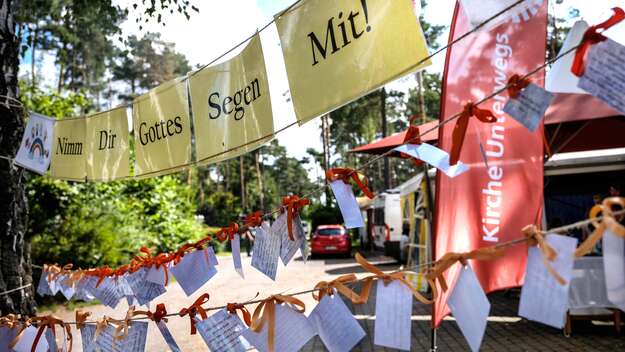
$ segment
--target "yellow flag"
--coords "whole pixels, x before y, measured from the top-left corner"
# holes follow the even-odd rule
[[[127,113],[125,107],[91,115],[86,118],[87,143],[89,152],[87,156],[87,176],[88,180],[107,181],[127,177],[129,174],[129,134]]]
[[[352,101],[392,80],[430,64],[429,60],[423,61],[429,55],[421,27],[413,12],[411,0],[346,0],[340,1],[306,0],[276,20],[287,71],[291,94],[298,122],[303,123]]]
[[[257,148],[272,138],[274,130],[271,103],[263,53],[258,33],[240,54],[226,62],[203,69],[190,75],[189,81],[196,140],[197,161],[210,163],[232,158]]]
[[[54,139],[53,144],[51,166],[50,165],[51,176],[55,178],[77,181],[85,181],[86,173],[86,156],[89,151],[85,142],[86,118],[69,118],[71,119],[57,120],[54,127]]]
[[[189,162],[191,155],[191,139],[187,89],[185,80],[177,79],[165,83],[153,89],[149,92],[135,99],[133,103],[133,125],[135,141],[136,171],[136,176],[155,176],[175,171]]]

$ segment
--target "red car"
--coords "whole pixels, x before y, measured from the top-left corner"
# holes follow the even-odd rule
[[[319,225],[313,234],[311,244],[311,255],[328,254],[342,254],[347,257],[351,256],[351,239],[349,234],[345,228],[341,225]]]

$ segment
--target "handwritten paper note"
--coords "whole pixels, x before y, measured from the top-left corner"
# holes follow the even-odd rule
[[[56,282],[61,292],[66,299],[69,300],[73,297],[75,292],[73,284],[69,279],[68,275],[61,275],[57,278]]]
[[[406,286],[397,281],[392,281],[386,286],[382,280],[379,280],[377,285],[376,304],[376,312],[374,342],[375,345],[382,346],[404,350],[410,350],[411,338],[412,293]]]
[[[351,184],[346,183],[341,180],[335,180],[329,184],[334,194],[343,218],[345,225],[347,229],[363,227],[365,226],[363,218],[355,196],[352,189]]]
[[[119,302],[124,296],[123,292],[118,288],[118,283],[116,279],[112,278],[105,278],[99,286],[95,287],[92,293],[103,304],[111,308],[115,308]]]
[[[83,352],[96,352],[97,345],[95,341],[95,336],[96,324],[86,324],[81,327],[80,331],[82,343]]]
[[[33,326],[30,326],[24,330],[22,335],[18,342],[12,349],[16,352],[31,352],[37,333],[38,329]],[[47,340],[44,338],[40,338],[38,343],[35,349],[35,352],[47,352],[49,347]]]
[[[585,71],[583,76],[579,80],[578,87],[586,91],[604,102],[619,111],[625,113],[625,46],[622,45],[610,39],[608,39],[600,43],[593,45],[589,51],[586,61]]]
[[[219,264],[215,253],[213,248],[212,247],[208,247],[207,249],[209,262],[211,265],[216,266]]]
[[[116,328],[110,325],[105,328],[96,338],[96,342],[98,349],[102,352],[117,352],[121,351],[128,352],[141,352],[145,351],[145,347],[147,335],[148,322],[135,321],[128,327],[128,335],[122,339],[115,339],[114,335]]]
[[[444,173],[449,177],[453,178],[469,170],[469,166],[460,162],[452,166],[450,164],[450,157],[448,153],[438,148],[426,143],[423,143],[419,145],[411,144],[405,144],[393,149],[396,151],[407,154],[415,158],[423,161],[435,167]]]
[[[297,352],[316,334],[315,329],[306,316],[285,305],[276,305],[275,310],[274,350],[282,352]],[[261,352],[268,352],[268,347],[267,343],[268,327],[265,323],[260,333],[256,333],[248,329],[243,331],[242,336]]]
[[[280,237],[271,231],[267,222],[263,222],[260,227],[256,228],[255,233],[254,249],[253,249],[251,265],[266,276],[275,281],[277,270],[281,241]]]
[[[145,305],[166,292],[166,290],[164,286],[160,284],[147,281],[146,277],[149,269],[145,268],[142,268],[134,273],[125,274],[125,279],[139,305]]]
[[[241,334],[247,328],[237,315],[228,313],[224,308],[206,319],[195,323],[198,331],[211,351],[217,351],[240,352],[246,351],[250,347],[249,344]]]
[[[48,344],[48,352],[58,352],[58,347],[55,334],[52,329],[48,328],[46,328],[44,333],[46,341]],[[62,350],[65,351],[65,349]]]
[[[325,295],[310,314],[308,318],[315,328],[317,333],[323,342],[325,346],[330,352],[339,351],[350,351],[355,346],[365,337],[365,332],[338,294],[331,296]]]
[[[84,276],[75,284],[75,290],[74,299],[79,300],[87,301],[91,301],[95,299],[95,297],[92,293],[95,289],[96,283],[97,285],[98,278],[93,276]]]
[[[186,254],[178,264],[172,267],[170,271],[175,277],[187,296],[191,295],[212,278],[217,272],[214,266],[207,261],[208,249],[203,250],[195,250]]]
[[[169,330],[166,324],[163,320],[162,320],[157,323],[156,324],[161,334],[168,345],[169,349],[173,352],[181,352],[181,351],[175,340],[173,336]]]
[[[37,288],[37,293],[42,296],[49,295],[53,295],[52,291],[50,287],[50,283],[48,281],[48,274],[46,271],[42,271],[39,282]]]
[[[162,266],[161,265],[157,266],[151,266],[148,270],[146,277],[147,281],[165,286],[167,282],[167,275],[165,270],[170,270],[169,269],[169,267],[166,269]]]
[[[622,310],[625,310],[625,241],[606,228],[602,238],[603,258],[606,286],[608,300],[614,304]]]
[[[306,242],[305,236],[303,232],[303,227],[298,214],[293,220],[293,233],[294,241],[290,240],[288,233],[287,213],[281,213],[271,227],[271,231],[281,239],[280,257],[284,265],[286,266],[294,256],[298,249],[301,249],[302,255],[306,254],[308,253],[304,253],[306,247],[304,242]]]
[[[19,331],[18,328],[0,327],[0,351],[10,351],[9,346],[8,348],[9,345],[17,335],[18,331]]]
[[[509,115],[528,129],[529,131],[534,132],[539,125],[547,109],[555,97],[553,94],[534,84],[530,84],[525,88],[524,88],[516,98],[510,98],[505,105],[503,111]]]
[[[461,269],[460,275],[447,302],[448,305],[459,327],[472,351],[479,351],[486,328],[487,320],[490,310],[490,304],[476,276],[471,267],[467,265]]]
[[[566,312],[568,308],[568,293],[573,270],[574,254],[577,244],[577,238],[551,234],[546,236],[547,243],[557,252],[557,257],[551,264],[552,268],[566,281],[566,285],[560,285],[548,271],[543,261],[540,251],[537,247],[529,247],[525,279],[521,294],[519,309],[519,316],[558,328],[564,328]]]
[[[237,273],[243,278],[244,278],[243,270],[241,261],[240,248],[240,235],[236,234],[231,241],[232,255],[234,267]]]

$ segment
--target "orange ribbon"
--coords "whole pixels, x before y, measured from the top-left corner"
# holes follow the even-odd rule
[[[69,347],[68,352],[71,352],[72,349],[73,339],[70,326],[59,319],[50,315],[46,315],[48,316],[34,317],[30,320],[38,324],[38,330],[36,336],[34,340],[31,348],[31,352],[35,352],[40,339],[44,332],[46,328],[51,329],[53,336],[56,337],[55,325],[58,325],[65,329],[66,338],[69,343]]]
[[[459,160],[460,154],[464,141],[470,118],[474,116],[484,123],[492,123],[498,120],[497,119],[490,110],[480,109],[471,102],[469,102],[464,107],[463,111],[459,117],[452,133],[452,147],[450,155],[450,165],[455,165]]]
[[[542,259],[545,266],[548,272],[555,278],[558,283],[562,285],[566,284],[566,280],[559,275],[553,268],[550,263],[550,262],[554,261],[558,254],[545,240],[544,236],[538,229],[535,225],[527,225],[522,231],[528,240],[529,245],[536,246],[540,249]]]
[[[298,196],[295,195],[283,197],[282,204],[286,209],[287,216],[288,236],[291,241],[295,241],[293,233],[293,221],[299,210],[305,206],[310,204],[310,200],[306,198],[301,198],[301,200]],[[281,208],[281,212],[285,211],[284,208]]]
[[[597,31],[600,30],[605,30],[611,27],[625,19],[625,11],[618,7],[613,8],[614,14],[607,20],[599,24],[592,26],[587,29],[579,46],[577,47],[571,70],[574,75],[581,77],[585,71],[585,60],[589,49],[593,45],[606,40],[607,38],[602,34]]]
[[[503,248],[490,247],[484,247],[469,252],[459,253],[451,252],[446,254],[438,260],[435,263],[428,271],[427,277],[428,281],[432,281],[437,280],[444,293],[448,290],[448,286],[444,276],[443,275],[445,271],[446,271],[458,262],[465,266],[468,260],[493,260],[503,256]],[[431,283],[431,287],[435,290],[437,285]]]
[[[235,235],[239,233],[239,226],[236,222],[232,222],[226,227],[224,227],[219,230],[215,235],[218,240],[222,242],[223,242],[229,239],[231,241],[233,240]]]
[[[195,316],[198,314],[201,316],[202,320],[207,318],[207,314],[205,310],[202,305],[208,302],[209,298],[209,293],[205,293],[197,298],[195,302],[187,308],[180,309],[179,316],[183,317],[188,314],[191,326],[191,335],[195,335],[197,331],[196,328]]]
[[[368,178],[364,175],[362,175],[362,180],[359,176],[359,174],[356,170],[349,168],[332,168],[326,171],[326,177],[329,182],[337,180],[342,180],[344,183],[349,184],[349,179],[351,178],[366,196],[371,199],[375,197],[373,193],[369,190],[369,185]]]
[[[405,272],[394,272],[386,274],[374,265],[366,260],[360,253],[356,253],[355,258],[358,263],[366,270],[374,274],[375,275],[371,276],[364,280],[361,295],[368,297],[372,284],[373,279],[383,280],[384,284],[387,285],[392,281],[398,281],[409,288],[415,298],[422,303],[427,304],[432,304],[436,293],[434,283],[431,279],[427,279],[433,289],[434,296],[431,300],[426,298],[422,295],[419,292],[405,277]]]
[[[529,85],[531,81],[526,77],[522,77],[517,74],[515,74],[510,77],[508,84],[507,91],[510,98],[514,98],[518,97],[521,91]]]
[[[268,332],[267,336],[268,340],[268,351],[273,352],[274,351],[275,309],[275,304],[285,303],[298,312],[303,314],[305,311],[305,304],[300,300],[292,296],[277,295],[273,295],[264,300],[258,305],[254,311],[250,328],[253,332],[260,333],[265,323],[268,324]]]
[[[249,229],[249,228],[260,227],[262,223],[263,214],[261,211],[257,211],[247,215],[244,221],[244,225]]]
[[[135,259],[139,264],[140,268],[141,267],[151,268],[153,266],[158,269],[159,266],[164,270],[165,276],[165,287],[168,283],[168,270],[167,263],[171,261],[169,254],[165,253],[160,253],[156,256],[152,256],[151,250],[146,247],[141,247],[140,252],[146,254],[146,256],[136,256]]]
[[[79,330],[83,328],[87,320],[92,313],[90,312],[83,312],[82,310],[78,310],[75,312],[75,316],[76,328]]]
[[[625,198],[617,197],[610,197],[605,199],[604,199],[601,205],[595,205],[591,210],[589,216],[592,218],[598,217],[601,212],[603,216],[601,221],[593,221],[595,229],[591,235],[583,242],[579,245],[575,252],[575,257],[581,257],[591,252],[597,243],[603,236],[606,229],[610,230],[614,234],[624,239],[625,239],[625,227],[616,220],[612,211],[612,206],[618,205],[625,209]]]
[[[251,317],[251,315],[249,311],[245,306],[245,305],[237,303],[228,303],[226,307],[227,311],[231,314],[237,314],[237,310],[241,312],[245,323],[248,327],[250,327],[252,322]]]
[[[311,293],[315,300],[320,301],[325,296],[334,294],[335,290],[347,298],[350,299],[353,304],[363,304],[367,303],[370,289],[363,289],[360,294],[347,287],[346,284],[358,282],[357,278],[355,274],[345,274],[331,281],[321,281],[315,285],[315,291]],[[370,285],[371,280],[365,280],[365,285]]]

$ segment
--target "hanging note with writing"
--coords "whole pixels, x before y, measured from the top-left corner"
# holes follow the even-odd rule
[[[209,263],[208,250],[204,249],[205,250],[194,250],[189,253],[185,254],[181,261],[170,269],[171,272],[175,277],[187,296],[191,295],[194,293],[214,276],[217,272],[214,266]]]
[[[166,324],[163,320],[160,321],[156,323],[156,324],[160,332],[167,344],[169,348],[172,352],[181,352],[181,351],[175,340],[173,336],[169,330]]]
[[[341,351],[351,351],[365,336],[365,332],[338,294],[324,296],[311,313],[308,318],[315,327],[317,333],[323,342],[325,346],[330,352]]]
[[[232,240],[231,243],[232,253],[233,263],[236,271],[243,279],[244,277],[243,270],[241,261],[240,246],[240,235],[236,234]]]
[[[148,271],[148,268],[142,268],[137,271],[126,275],[125,279],[133,293],[139,305],[145,305],[166,292],[165,287],[161,284],[151,282],[146,279]]]
[[[375,323],[374,344],[380,346],[395,348],[402,350],[410,350],[411,335],[412,295],[410,290],[404,285],[398,281],[392,281],[386,286],[383,280],[378,280],[376,299],[376,316]]]
[[[412,157],[425,162],[437,168],[451,178],[455,177],[469,170],[469,166],[460,162],[452,166],[450,164],[450,157],[448,153],[438,148],[426,143],[423,143],[418,145],[414,144],[405,144],[395,148],[394,150],[411,156]]]
[[[282,352],[297,352],[316,334],[315,329],[306,316],[285,305],[275,305],[275,312],[274,350]],[[268,327],[265,323],[260,332],[256,333],[248,329],[242,332],[243,337],[261,352],[268,352]]]
[[[622,310],[625,310],[625,241],[607,228],[603,235],[602,240],[603,258],[606,286],[608,300],[614,304]]]
[[[517,97],[509,99],[505,105],[503,111],[527,128],[529,131],[534,132],[538,127],[547,110],[554,98],[554,94],[549,92],[535,84],[530,83],[527,87],[520,91],[520,93]]]
[[[253,249],[251,265],[266,276],[275,281],[277,270],[281,241],[280,237],[271,231],[267,222],[263,222],[261,227],[256,228],[255,233],[254,249]]]
[[[109,324],[96,338],[97,350],[100,352],[117,352],[121,351],[128,352],[141,352],[145,351],[146,337],[147,339],[148,322],[134,321],[128,326],[128,335],[121,339],[115,338],[116,328]]]
[[[196,326],[203,339],[211,351],[244,352],[251,346],[241,334],[247,328],[236,314],[230,314],[224,308],[206,319],[197,322]]]
[[[567,282],[561,286],[548,271],[545,265],[539,247],[529,247],[525,279],[521,294],[519,308],[519,316],[557,328],[563,328],[568,307],[568,292],[573,271],[574,253],[578,242],[576,238],[552,234],[546,235],[546,241],[557,253],[556,259],[550,263],[553,269]]]
[[[286,213],[281,213],[271,227],[271,231],[281,239],[280,257],[284,265],[286,266],[294,256],[298,249],[304,248],[304,242],[306,241],[301,221],[298,214],[293,220],[293,233],[294,241],[289,238],[288,230],[287,215]]]
[[[13,348],[13,351],[18,352],[32,352],[32,347],[35,341],[38,329],[33,326],[28,326],[22,333],[22,335],[19,340]],[[40,338],[34,351],[37,352],[47,352],[49,348],[48,341],[44,338]]]

